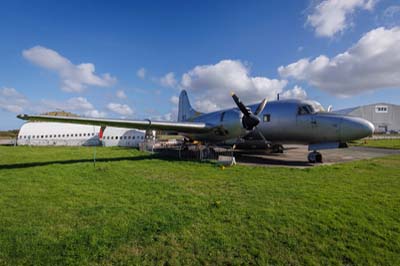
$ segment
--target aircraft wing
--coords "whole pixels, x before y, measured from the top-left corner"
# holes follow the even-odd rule
[[[159,130],[164,130],[180,132],[185,133],[204,133],[212,130],[213,127],[201,122],[176,122],[162,121],[140,120],[107,119],[105,118],[89,118],[81,117],[61,116],[39,115],[33,115],[21,114],[17,116],[17,117],[23,120],[31,121],[52,122],[71,123],[75,124],[94,125],[104,127],[110,126],[113,127],[130,128],[148,130],[146,129]]]

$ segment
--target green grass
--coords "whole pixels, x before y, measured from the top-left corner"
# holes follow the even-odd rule
[[[352,142],[351,145],[356,146],[372,147],[381,148],[396,149],[400,149],[400,138],[398,139],[365,139]]]
[[[78,148],[0,147],[0,265],[249,265],[400,265],[400,156],[305,169],[273,168],[238,166],[222,170],[213,164],[160,160],[135,150],[118,148],[97,148],[97,162],[95,168],[92,161],[94,148]]]

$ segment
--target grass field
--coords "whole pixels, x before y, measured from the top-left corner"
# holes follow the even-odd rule
[[[358,146],[373,147],[381,148],[396,149],[400,149],[400,138],[398,139],[366,139],[355,141],[350,145]]]
[[[223,170],[212,164],[161,160],[135,150],[118,148],[97,148],[97,162],[95,167],[92,161],[94,148],[0,147],[0,265],[243,265],[400,265],[400,156],[304,169],[274,168],[237,166]]]

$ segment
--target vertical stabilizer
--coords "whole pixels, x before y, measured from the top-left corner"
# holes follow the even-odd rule
[[[190,120],[192,118],[200,114],[201,114],[193,109],[189,101],[186,90],[182,90],[179,97],[178,116],[178,122]]]

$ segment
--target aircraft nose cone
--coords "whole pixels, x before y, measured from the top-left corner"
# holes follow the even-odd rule
[[[372,136],[375,130],[375,128],[373,124],[369,121],[365,120],[366,124],[366,127],[368,128],[365,129],[368,134],[367,136]]]
[[[347,118],[343,118],[341,125],[341,132],[342,140],[344,141],[360,139],[366,137],[371,136],[375,130],[374,125],[370,122],[364,119],[355,117],[345,117]]]

